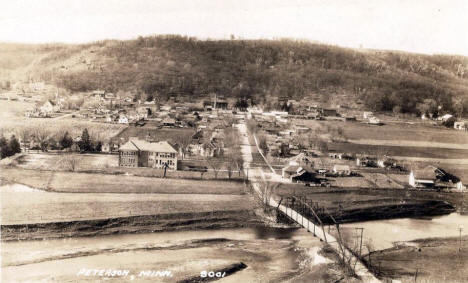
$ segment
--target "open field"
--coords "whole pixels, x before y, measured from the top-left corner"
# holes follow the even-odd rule
[[[16,159],[16,166],[21,168],[35,170],[72,171],[69,163],[67,160],[71,157],[76,160],[74,172],[81,172],[92,173],[90,172],[109,174],[128,174],[136,176],[162,178],[165,170],[145,167],[134,168],[118,167],[118,155],[104,154],[90,154],[68,153],[30,153],[22,155]],[[173,171],[166,171],[166,178],[199,179],[211,180],[215,179],[224,180],[232,180],[243,181],[245,178],[244,172],[239,172],[238,168],[231,168],[231,179],[226,169],[226,165],[221,166],[217,176],[216,175],[205,160],[179,160],[179,168],[184,165],[205,166],[208,172],[186,171],[181,170]]]
[[[390,156],[413,157],[427,158],[448,159],[464,159],[468,158],[468,149],[444,149],[432,147],[420,147],[398,146],[379,145],[363,144],[358,144],[346,142],[335,142],[327,144],[330,151],[353,153],[358,154],[381,155],[385,154]]]
[[[380,277],[402,280],[402,282],[422,282],[427,283],[450,282],[465,282],[468,277],[468,261],[467,244],[468,238],[464,236],[461,243],[462,248],[461,253],[459,250],[460,242],[459,238],[449,238],[416,240],[409,242],[405,245],[400,245],[396,247],[382,251],[372,253],[370,257],[370,264],[372,269],[380,273]]]
[[[333,188],[329,189],[308,187],[296,184],[281,184],[275,191],[277,198],[285,198],[289,196],[303,196],[314,203],[323,222],[328,223],[332,223],[330,215],[334,217],[340,223],[381,219],[388,219],[400,217],[413,217],[427,215],[431,215],[446,214],[454,211],[455,207],[459,207],[463,205],[462,194],[456,193],[444,193],[421,191],[411,191],[399,189],[378,189],[352,188],[354,189]]]
[[[68,193],[46,192],[38,190],[30,190],[18,185],[7,185],[0,188],[2,225],[10,223],[33,223],[95,219],[101,219],[145,215],[177,214],[209,212],[216,211],[249,210],[253,208],[253,200],[247,195],[196,194],[160,194],[100,193],[84,193]]]
[[[1,100],[0,101],[0,119],[2,120],[2,124],[6,121],[12,119],[26,119],[24,116],[25,111],[30,108],[34,107],[35,104],[30,102],[17,101]]]
[[[20,183],[32,187],[50,191],[80,193],[80,192],[93,193],[145,193],[180,194],[231,194],[235,195],[244,194],[246,189],[243,183],[239,181],[215,180],[193,180],[162,178],[145,177],[128,175],[117,175],[90,173],[64,172],[29,170],[17,168],[5,167],[0,170],[0,179],[10,183]]]
[[[468,132],[454,130],[446,127],[418,124],[391,123],[380,126],[371,125],[359,122],[327,121],[305,120],[295,120],[298,124],[302,124],[311,127],[312,129],[321,128],[329,126],[334,126],[341,127],[343,130],[346,138],[352,140],[359,140],[364,139],[368,140],[397,141],[410,141],[443,143],[454,144],[464,144],[468,143]]]
[[[78,160],[75,170],[77,171],[105,169],[105,168],[118,166],[118,155],[100,154],[61,154],[41,153],[36,154],[25,154],[16,159],[19,167],[27,169],[44,170],[69,170],[67,162],[65,161],[67,158],[72,156]]]

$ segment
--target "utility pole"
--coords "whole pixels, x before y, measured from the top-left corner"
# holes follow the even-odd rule
[[[362,256],[362,244],[363,232],[364,228],[360,227],[359,228],[355,228],[356,230],[360,230],[361,234],[360,232],[360,239],[359,254],[360,259]]]
[[[459,252],[461,251],[462,241],[462,233],[463,227],[461,224],[458,229],[459,229]]]

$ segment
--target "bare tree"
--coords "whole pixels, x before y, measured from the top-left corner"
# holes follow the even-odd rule
[[[33,132],[31,128],[29,127],[22,127],[17,130],[17,135],[22,143],[29,140]]]
[[[223,165],[224,161],[224,158],[220,157],[208,157],[206,160],[208,164],[213,171],[216,179],[218,178],[218,174]]]
[[[340,225],[336,225],[337,233],[338,234],[337,241],[338,245],[340,249],[340,255],[339,259],[341,263],[344,267],[348,269],[349,273],[353,275],[355,274],[355,264],[357,263],[352,263],[353,256],[352,252],[348,252],[348,248],[352,251],[356,250],[352,248],[352,236],[349,232],[345,231],[342,231],[339,226]],[[357,262],[357,257],[356,260]]]
[[[372,266],[371,258],[371,254],[375,251],[375,248],[373,242],[371,238],[368,238],[366,242],[364,243],[364,247],[365,247],[367,251],[368,261],[368,265],[371,266]]]
[[[261,191],[262,203],[264,206],[264,210],[267,210],[268,206],[269,207],[272,197],[276,191],[280,184],[280,183],[273,182],[268,180],[266,180],[261,187]]]
[[[193,142],[192,141],[194,134],[193,132],[187,132],[175,136],[174,138],[174,142],[178,145],[181,151],[182,155],[182,159],[186,158],[185,157],[186,152],[187,153],[189,145]]]
[[[36,141],[37,142],[38,142],[40,147],[42,151],[46,151],[48,147],[48,141],[50,134],[50,132],[46,129],[41,128],[37,128],[34,130],[34,134],[33,134]]]
[[[226,167],[229,180],[230,179],[231,179],[233,170],[236,165],[236,164],[232,156],[233,155],[228,155],[226,159]]]
[[[237,150],[240,146],[240,141],[238,131],[232,128],[226,128],[224,134],[225,138],[224,139],[224,143],[225,147],[231,149],[231,151]]]
[[[244,168],[243,159],[241,155],[239,154],[235,154],[233,157],[233,161],[236,165],[238,170],[239,178],[241,173],[241,172]]]
[[[74,172],[78,167],[82,160],[80,157],[72,155],[66,155],[68,156],[64,156],[61,161],[61,165],[65,167],[68,171],[70,171]]]

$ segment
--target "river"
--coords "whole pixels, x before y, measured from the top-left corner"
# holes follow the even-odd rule
[[[217,270],[228,265],[243,262],[249,267],[228,277],[226,282],[262,282],[277,281],[281,278],[293,278],[299,276],[324,276],[328,271],[327,267],[310,269],[305,266],[321,265],[330,261],[317,253],[324,244],[304,230],[295,228],[274,228],[257,227],[253,228],[244,228],[169,232],[113,235],[29,241],[18,241],[2,242],[2,282],[74,282],[84,280],[98,280],[102,278],[79,276],[80,270],[110,269],[127,270],[136,278],[140,272],[147,270],[169,270],[174,274],[174,278],[145,278],[149,282],[173,282],[195,276],[203,270]],[[113,278],[120,282],[126,282],[129,278]],[[304,253],[310,255],[304,258]]]
[[[357,231],[353,228],[364,228],[363,235],[363,243],[368,242],[370,238],[376,251],[393,247],[395,242],[408,241],[425,238],[444,237],[456,237],[460,235],[459,227],[463,227],[462,235],[468,235],[468,215],[461,215],[458,213],[450,213],[452,214],[428,218],[407,218],[358,222],[340,225],[344,229],[348,230],[356,236]]]

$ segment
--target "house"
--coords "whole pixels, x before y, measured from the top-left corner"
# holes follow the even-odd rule
[[[105,91],[103,90],[96,90],[92,92],[91,95],[91,96],[95,97],[104,98],[105,94]]]
[[[454,117],[453,116],[453,115],[450,114],[446,114],[438,118],[438,120],[445,122]]]
[[[104,99],[107,100],[112,100],[116,99],[116,97],[114,93],[105,93],[104,95]]]
[[[105,141],[102,145],[101,150],[102,152],[109,153],[111,152],[111,147],[110,143],[106,142]]]
[[[121,124],[128,124],[129,122],[128,118],[126,116],[122,115],[120,115],[119,118],[118,123]]]
[[[282,178],[290,178],[291,176],[296,174],[300,172],[300,171],[304,169],[300,166],[296,164],[289,164],[283,168],[282,171]]]
[[[326,108],[322,109],[322,114],[325,116],[338,116],[337,110],[335,109],[324,109]]]
[[[307,170],[303,169],[301,169],[295,174],[290,176],[291,182],[296,183],[320,183],[320,179],[316,178],[316,174]]]
[[[461,130],[467,130],[467,123],[464,121],[457,121],[459,122],[455,122],[454,125],[454,129]]]
[[[366,157],[361,156],[356,158],[356,164],[357,166],[368,167],[376,167],[378,166],[378,162],[377,158],[373,157]]]
[[[177,150],[166,141],[154,142],[150,142],[132,137],[130,140],[119,148],[119,166],[124,167],[146,167],[163,169],[167,164],[167,168],[171,170],[177,170]]]
[[[60,106],[54,102],[50,100],[47,100],[39,109],[42,114],[46,116],[47,116],[55,112],[61,111],[60,110]]]
[[[384,157],[377,160],[377,166],[383,168],[396,168],[398,165],[396,160],[387,156],[384,156]]]
[[[140,118],[147,119],[149,115],[153,114],[152,113],[151,109],[148,107],[138,107],[136,110],[137,113]]]
[[[378,118],[374,117],[370,117],[368,123],[372,125],[381,125],[381,121]]]
[[[305,126],[306,125],[296,125],[295,128],[295,132],[298,134],[304,134],[310,131],[311,130],[310,128]]]
[[[437,180],[437,168],[433,166],[428,166],[423,169],[415,170],[411,170],[410,174],[409,175],[409,185],[413,187],[433,187],[435,184]]]
[[[333,173],[343,176],[349,176],[351,174],[351,170],[349,166],[350,165],[335,164],[333,167]]]
[[[162,122],[163,126],[168,127],[175,127],[176,123],[175,119],[167,117],[168,118],[163,119]]]
[[[373,112],[366,111],[364,112],[363,113],[363,117],[364,119],[368,119],[374,116]]]
[[[306,114],[306,118],[308,119],[312,119],[319,120],[321,119],[321,113],[320,113],[316,111],[312,111],[314,112],[310,112]]]

